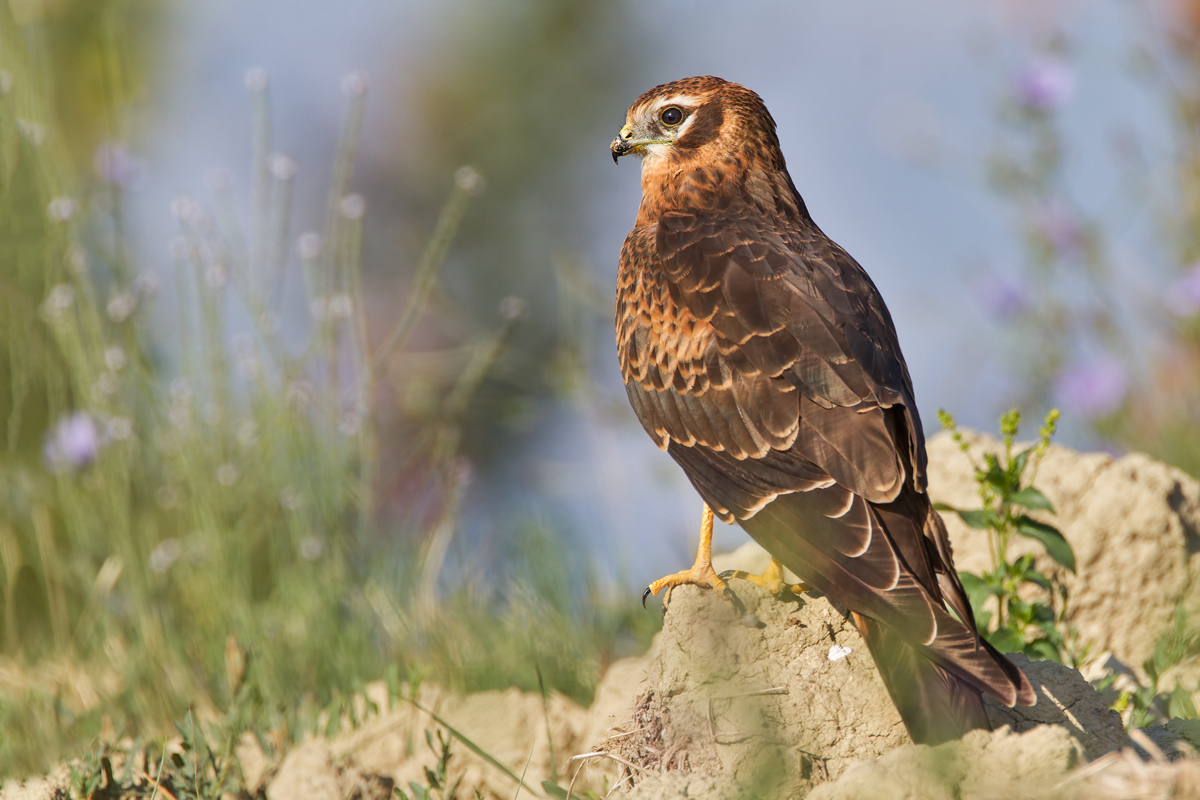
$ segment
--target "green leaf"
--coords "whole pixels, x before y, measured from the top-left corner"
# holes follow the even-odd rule
[[[1076,563],[1074,551],[1058,529],[1050,525],[1036,521],[1027,516],[1023,515],[1015,520],[1018,533],[1041,542],[1052,559],[1072,572],[1076,572]]]
[[[985,637],[991,645],[1002,653],[1015,652],[1023,652],[1024,644],[1022,637],[1015,631],[1009,628],[1001,628]]]
[[[1055,510],[1052,504],[1041,491],[1033,487],[1025,487],[1011,495],[1008,499],[1009,505],[1018,505],[1031,510],[1042,510],[1054,513]]]
[[[1036,569],[1030,568],[1024,571],[1023,576],[1023,580],[1033,583],[1048,591],[1052,589],[1052,581],[1045,575]]]
[[[997,489],[1001,494],[1001,496],[1007,496],[1011,491],[1011,484],[1008,476],[1005,470],[1001,468],[996,457],[990,453],[985,456],[989,468],[983,477],[984,481]]]
[[[969,572],[959,572],[959,578],[966,593],[973,609],[978,610],[988,598],[994,594],[998,594],[996,587],[981,577]]]
[[[1035,640],[1025,645],[1023,649],[1025,655],[1031,660],[1052,661],[1061,663],[1061,655],[1058,649],[1050,640],[1044,638]]]
[[[1055,614],[1053,609],[1047,605],[1042,603],[1033,603],[1030,608],[1030,617],[1032,621],[1040,627],[1044,627],[1048,624],[1052,630],[1055,619]]]
[[[1018,486],[1026,466],[1027,460],[1034,448],[1027,448],[1015,456],[1009,464],[1008,471],[1012,486]]]
[[[1156,642],[1153,653],[1153,659],[1154,673],[1159,676],[1165,674],[1167,670],[1174,665],[1175,661],[1172,657],[1168,648],[1170,643],[1167,635],[1162,635]]]
[[[956,510],[956,512],[963,521],[970,527],[975,529],[986,530],[995,526],[996,519],[994,513],[987,509],[971,510]]]
[[[1011,618],[1026,622],[1030,621],[1030,605],[1017,595],[1010,595],[1005,598],[1007,607]]]
[[[1196,719],[1198,716],[1196,707],[1190,693],[1181,685],[1177,685],[1171,693],[1168,702],[1168,717],[1182,719]]]
[[[582,800],[581,795],[573,792],[568,797],[568,790],[549,780],[543,780],[541,783],[543,790],[551,797],[561,800]]]

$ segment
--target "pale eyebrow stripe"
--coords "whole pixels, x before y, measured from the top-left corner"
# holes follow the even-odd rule
[[[657,110],[672,104],[685,105],[694,107],[700,105],[703,98],[694,95],[686,94],[678,94],[663,99],[656,102],[653,108]]]

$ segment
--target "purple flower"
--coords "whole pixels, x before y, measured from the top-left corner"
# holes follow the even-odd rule
[[[1180,317],[1190,317],[1200,312],[1200,260],[1189,268],[1182,276],[1172,283],[1168,295],[1165,299],[1167,306]]]
[[[82,469],[94,460],[105,443],[105,438],[102,434],[97,420],[91,415],[84,412],[77,412],[58,422],[48,434],[43,447],[43,456],[48,468],[53,472],[58,473]]]
[[[986,309],[1000,319],[1009,320],[1027,311],[1031,305],[1030,292],[1024,280],[1018,275],[989,273],[980,280],[977,288],[982,302]]]
[[[102,180],[127,189],[135,188],[142,180],[145,171],[143,162],[131,154],[120,142],[106,142],[98,147],[93,156],[93,167],[96,173]]]
[[[1072,413],[1091,418],[1106,416],[1119,408],[1128,392],[1128,375],[1124,366],[1113,357],[1105,355],[1094,359],[1075,363],[1062,371],[1054,381],[1054,392],[1058,402],[1066,413]]]
[[[1041,207],[1036,224],[1038,229],[1050,244],[1059,257],[1065,258],[1077,255],[1084,249],[1086,236],[1084,228],[1072,210],[1060,200],[1054,199]]]
[[[1053,112],[1070,100],[1075,88],[1075,73],[1067,63],[1058,57],[1046,57],[1033,62],[1022,71],[1016,82],[1016,94],[1019,105],[1028,110],[1046,113]]]

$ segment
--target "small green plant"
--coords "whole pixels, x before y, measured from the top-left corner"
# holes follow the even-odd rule
[[[1059,414],[1057,408],[1048,412],[1036,443],[1014,454],[1014,441],[1020,424],[1020,413],[1013,408],[999,418],[1004,448],[1002,454],[984,453],[982,464],[975,460],[952,415],[939,410],[939,420],[973,462],[982,508],[968,510],[937,503],[937,509],[955,512],[970,528],[987,532],[992,568],[981,574],[960,571],[959,576],[973,606],[977,626],[992,645],[1003,652],[1022,652],[1032,659],[1049,659],[1078,665],[1085,654],[1078,648],[1078,637],[1065,623],[1068,593],[1059,570],[1047,573],[1036,568],[1033,554],[1010,558],[1009,547],[1017,535],[1041,542],[1047,554],[1060,568],[1074,572],[1076,567],[1074,552],[1058,528],[1030,517],[1032,511],[1054,513],[1053,505],[1033,484],[1037,470],[1054,434]]]
[[[1112,706],[1125,720],[1126,728],[1130,730],[1174,718],[1195,719],[1199,717],[1191,692],[1181,684],[1176,684],[1172,690],[1166,691],[1161,688],[1163,677],[1170,669],[1200,656],[1200,631],[1189,625],[1187,611],[1181,606],[1177,610],[1171,626],[1160,635],[1156,642],[1152,656],[1142,664],[1147,677],[1146,681],[1137,680],[1135,686],[1121,691]],[[1098,687],[1101,691],[1111,688],[1119,675],[1113,674],[1101,681]]]
[[[427,744],[437,757],[435,768],[425,767],[424,771],[427,786],[423,786],[415,781],[410,781],[409,786],[412,794],[408,794],[398,786],[394,789],[396,796],[407,800],[443,800],[457,797],[462,777],[450,782],[449,764],[451,757],[451,746],[452,736],[444,735],[442,731],[437,731],[435,744],[433,731],[425,730]]]

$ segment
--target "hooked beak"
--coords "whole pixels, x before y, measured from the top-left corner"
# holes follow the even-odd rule
[[[610,148],[613,158],[614,164],[618,163],[619,157],[628,154],[634,150],[636,146],[632,141],[633,137],[633,132],[631,127],[627,124],[621,130],[619,134],[611,143]]]

